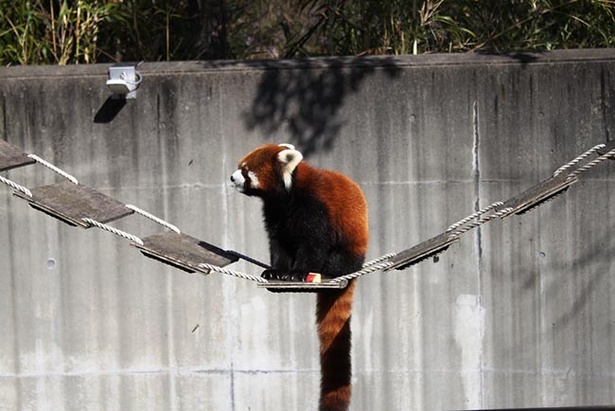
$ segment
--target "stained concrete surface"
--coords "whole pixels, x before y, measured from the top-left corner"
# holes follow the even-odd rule
[[[239,195],[227,181],[241,155],[263,142],[292,142],[316,165],[341,170],[359,182],[368,197],[371,238],[368,258],[405,249],[446,229],[450,224],[495,201],[504,200],[549,176],[554,170],[592,146],[614,137],[615,53],[610,49],[529,54],[350,58],[241,63],[227,62],[144,63],[138,99],[121,104],[111,101],[104,84],[108,65],[0,68],[0,138],[47,159],[93,187],[121,201],[140,206],[205,241],[266,261],[268,253],[258,200]],[[270,294],[249,282],[219,275],[190,275],[145,258],[124,240],[103,231],[71,228],[27,207],[6,188],[0,198],[0,369],[0,410],[316,410],[319,376],[312,294]],[[590,171],[564,195],[525,215],[492,222],[465,235],[435,262],[426,262],[399,272],[366,275],[359,281],[353,319],[353,410],[430,410],[615,404],[615,284],[612,237],[615,163],[607,162]],[[58,176],[38,165],[2,173],[30,188],[58,181]],[[161,227],[134,215],[113,225],[142,237],[161,231]],[[241,262],[231,267],[257,274],[260,268]]]

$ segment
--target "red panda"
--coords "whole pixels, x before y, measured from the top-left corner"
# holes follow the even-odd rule
[[[302,154],[289,144],[268,144],[257,148],[241,159],[231,179],[236,189],[244,194],[262,198],[265,227],[268,234],[272,269],[264,272],[262,276],[267,279],[297,281],[304,281],[309,273],[320,273],[325,278],[332,278],[360,270],[364,261],[368,243],[367,205],[363,193],[357,184],[343,174],[333,171],[314,168],[304,161]],[[345,289],[327,290],[317,292],[316,322],[320,345],[321,378],[320,411],[343,411],[348,409],[351,395],[351,339],[350,320],[355,280],[351,280]]]

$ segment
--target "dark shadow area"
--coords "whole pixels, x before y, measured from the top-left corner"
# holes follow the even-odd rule
[[[273,268],[271,266],[253,258],[235,251],[231,250],[225,250],[226,255],[234,257],[236,262],[239,259],[243,259],[243,260],[260,267],[265,269],[269,269]]]
[[[504,55],[519,62],[523,64],[528,64],[533,63],[539,60],[539,58],[545,53],[537,52],[507,52],[509,53],[504,53]]]
[[[545,52],[537,51],[522,51],[500,52],[493,52],[480,50],[476,52],[477,55],[488,56],[496,56],[509,58],[515,60],[523,65],[534,63],[541,59],[545,54]]]
[[[335,140],[344,124],[337,115],[347,96],[358,91],[362,82],[369,76],[379,72],[391,77],[396,77],[401,71],[392,57],[353,57],[351,58],[331,58],[260,62],[259,67],[265,69],[250,110],[244,114],[244,121],[249,130],[259,129],[267,136],[275,135],[279,138],[280,130],[284,131],[286,141],[295,144],[306,156],[320,149],[331,149]]]
[[[571,323],[579,320],[591,304],[593,299],[597,299],[601,289],[608,286],[608,280],[611,275],[612,253],[608,250],[613,250],[615,246],[614,238],[607,234],[600,234],[589,227],[582,231],[582,235],[578,241],[588,241],[599,246],[584,250],[577,255],[570,255],[563,259],[554,260],[544,264],[539,264],[536,270],[544,271],[545,275],[561,276],[562,282],[553,282],[541,292],[545,293],[548,299],[566,292],[565,287],[570,286],[570,282],[574,281],[574,296],[564,304],[560,302],[558,316],[553,321],[553,326],[561,330],[567,329]],[[538,283],[540,279],[537,271],[529,270],[523,274],[525,277],[523,285],[524,291],[533,293],[535,289],[541,287]],[[540,251],[541,258],[551,257]],[[574,249],[579,249],[578,244],[573,244]],[[587,276],[591,271],[592,277]],[[578,281],[573,280],[578,277]]]
[[[169,266],[182,271],[189,274],[193,274],[197,271],[190,269],[185,266],[178,264],[175,263],[169,260],[155,255],[147,252],[141,251],[141,254],[145,257],[149,258],[155,261]]]
[[[613,249],[614,245],[613,237],[605,234],[598,237],[596,231],[587,230],[584,234],[593,236],[591,242],[600,246],[586,250],[574,260],[552,262],[549,266],[549,271],[560,275],[564,278],[572,278],[581,274],[584,278],[575,283],[575,291],[574,300],[570,305],[561,307],[562,313],[555,321],[554,325],[561,329],[566,329],[571,322],[578,321],[591,303],[591,299],[597,299],[600,294],[598,290],[608,287],[608,280],[611,274],[610,270],[612,259],[612,253],[608,251]],[[554,294],[557,290],[546,290],[548,295]],[[587,273],[593,271],[592,276],[587,279]],[[594,266],[593,270],[586,268]]]
[[[201,240],[198,241],[198,246],[209,252],[213,254],[229,260],[226,264],[230,264],[237,261],[240,257],[233,252],[224,250],[214,245]]]
[[[122,109],[126,104],[126,99],[113,99],[110,95],[101,107],[97,112],[94,118],[94,123],[108,123],[112,121]]]

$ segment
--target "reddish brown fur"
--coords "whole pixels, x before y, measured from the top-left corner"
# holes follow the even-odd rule
[[[351,344],[351,335],[350,326],[352,303],[356,280],[352,280],[345,289],[337,291],[319,293],[317,297],[317,329],[320,342],[321,384],[320,411],[343,411],[348,409],[351,396],[351,360],[350,356]]]
[[[350,358],[351,340],[350,322],[355,282],[353,279],[345,289],[319,292],[317,298],[316,314],[318,335],[320,342],[320,358],[322,374],[320,404],[320,411],[344,411],[348,409],[351,395],[351,362]],[[348,251],[362,260],[365,256],[368,243],[367,205],[362,192],[358,185],[343,174],[333,171],[317,169],[303,161],[298,164],[292,183],[293,188],[309,192],[311,197],[321,200],[328,212],[328,217],[336,236]],[[239,161],[240,170],[246,162],[248,170],[256,173],[261,189],[267,192],[275,192],[284,188],[280,183],[280,167],[277,161],[277,154],[286,148],[271,144],[257,148]]]
[[[276,154],[280,152],[283,148],[277,145],[269,144],[271,145],[262,146],[252,151],[241,159],[238,164],[238,169],[241,169],[244,164],[248,164],[249,170],[258,174],[259,178],[259,181],[263,187],[274,187],[276,179],[278,175],[275,169],[273,160]]]
[[[314,195],[325,203],[333,226],[338,230],[341,237],[347,240],[351,250],[354,254],[364,256],[367,250],[368,240],[367,207],[362,191],[356,183],[345,175],[335,171],[317,169],[302,161],[298,166],[297,178],[292,182],[296,187],[308,189],[312,191]]]

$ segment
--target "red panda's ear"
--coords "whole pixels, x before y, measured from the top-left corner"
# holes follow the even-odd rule
[[[283,150],[278,153],[278,160],[281,166],[282,175],[286,189],[290,191],[292,184],[292,174],[295,169],[302,160],[303,158],[302,154],[298,151],[294,149],[290,149]]]

